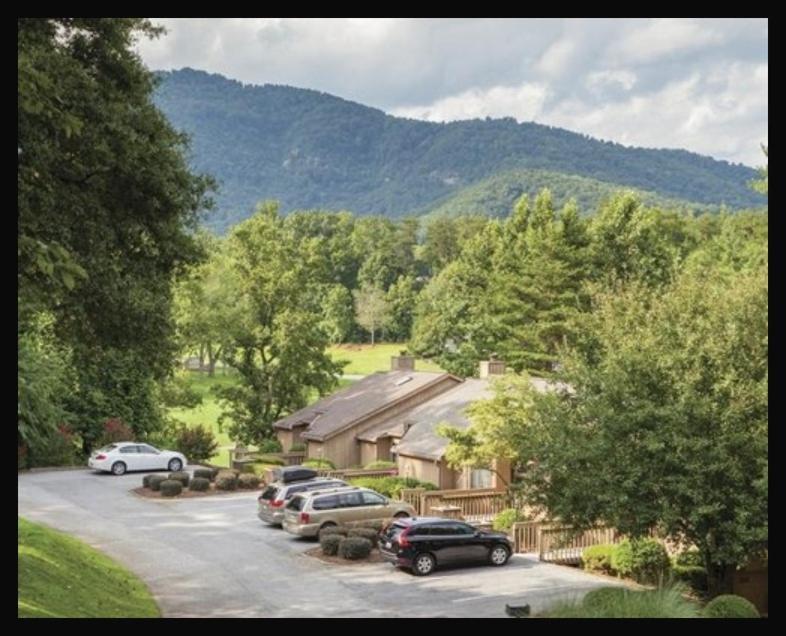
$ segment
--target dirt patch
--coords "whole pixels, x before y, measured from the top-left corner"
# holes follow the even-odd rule
[[[194,498],[214,496],[219,496],[247,492],[253,492],[260,491],[264,486],[260,485],[260,487],[252,489],[239,489],[232,491],[217,490],[212,482],[209,491],[192,491],[189,489],[184,489],[181,494],[175,497],[164,497],[160,491],[154,491],[149,488],[141,487],[132,489],[131,492],[142,497],[154,499],[167,499]]]
[[[382,563],[386,562],[379,551],[374,548],[367,559],[350,560],[337,556],[329,556],[322,553],[321,547],[315,547],[304,552],[305,555],[315,558],[325,563],[336,565],[360,565],[374,563]]]

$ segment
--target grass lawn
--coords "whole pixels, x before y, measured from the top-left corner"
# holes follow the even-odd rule
[[[203,425],[212,430],[221,447],[216,455],[210,459],[210,463],[220,466],[229,467],[229,454],[228,447],[234,447],[235,445],[226,432],[219,432],[218,419],[221,413],[221,408],[216,396],[212,391],[212,387],[231,386],[239,382],[238,376],[229,373],[225,375],[219,372],[212,378],[200,372],[188,372],[188,378],[190,386],[201,395],[203,400],[202,404],[193,409],[175,408],[169,410],[171,415],[189,426]],[[342,388],[351,384],[351,380],[339,380],[338,388]],[[309,402],[313,402],[319,397],[315,391],[309,398]],[[229,422],[225,422],[225,428],[229,426]]]
[[[399,355],[400,351],[407,347],[402,343],[378,343],[373,346],[369,344],[353,344],[337,345],[330,347],[328,351],[334,360],[348,360],[349,364],[344,369],[345,374],[367,375],[379,371],[390,371],[390,356]],[[419,371],[443,371],[436,363],[422,359],[417,359],[415,369]]]
[[[159,609],[143,582],[108,557],[70,536],[18,517],[18,618],[48,617],[160,617]]]

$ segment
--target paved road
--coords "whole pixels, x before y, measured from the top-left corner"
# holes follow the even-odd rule
[[[128,491],[142,482],[139,473],[117,477],[80,470],[25,474],[18,477],[18,507],[20,516],[69,532],[120,561],[147,583],[166,617],[504,617],[504,605],[529,603],[535,612],[560,598],[576,596],[608,582],[575,569],[541,563],[533,556],[515,555],[504,568],[476,567],[438,571],[426,578],[415,577],[385,564],[327,565],[301,553],[317,544],[265,525],[255,517],[256,493],[241,493],[201,499],[155,500],[139,498]]]

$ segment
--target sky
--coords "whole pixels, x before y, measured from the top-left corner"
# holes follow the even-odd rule
[[[250,84],[281,84],[318,90],[380,109],[393,115],[435,121],[506,117],[556,126],[627,145],[657,148],[681,148],[754,167],[767,163],[759,145],[768,143],[768,19],[360,19],[338,18],[306,19],[152,19],[167,29],[167,34],[156,40],[139,41],[136,48],[150,69],[167,70],[188,67],[216,73]]]

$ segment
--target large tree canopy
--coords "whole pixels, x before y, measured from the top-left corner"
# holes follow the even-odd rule
[[[69,397],[69,410],[89,445],[100,419],[123,414],[139,432],[156,425],[157,417],[151,396],[152,382],[170,372],[175,348],[170,310],[172,277],[200,255],[191,234],[205,201],[208,180],[190,173],[184,158],[185,138],[174,130],[150,100],[155,80],[131,48],[136,37],[156,37],[160,31],[143,19],[27,18],[18,20],[18,258],[19,316],[22,332],[38,311],[52,311],[55,335],[70,346],[79,378],[76,391]],[[120,373],[110,377],[109,367]]]

